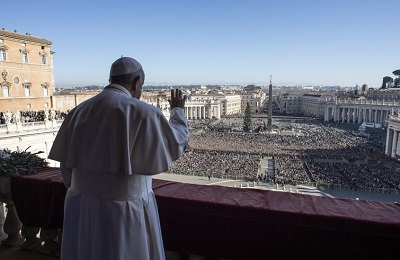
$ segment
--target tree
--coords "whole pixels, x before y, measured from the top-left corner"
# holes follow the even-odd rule
[[[252,116],[251,112],[250,105],[248,102],[245,110],[243,126],[243,131],[247,132],[251,130],[252,128]]]
[[[394,80],[394,87],[400,87],[400,69],[398,70],[396,70],[392,72],[392,73],[396,76],[398,77]]]
[[[390,76],[385,76],[384,78],[383,76],[383,80],[382,87],[380,88],[384,89],[388,88],[392,85],[390,84],[393,83],[393,78],[389,77]]]

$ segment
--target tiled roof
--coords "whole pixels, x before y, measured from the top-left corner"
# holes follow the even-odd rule
[[[4,37],[13,39],[25,41],[29,42],[33,42],[47,45],[51,45],[52,43],[52,42],[42,38],[34,36],[32,36],[29,34],[25,34],[14,32],[9,31],[2,29],[0,31],[0,37]]]

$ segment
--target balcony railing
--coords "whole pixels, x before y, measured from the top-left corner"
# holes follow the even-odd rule
[[[0,124],[0,135],[5,134],[9,134],[21,132],[36,131],[50,129],[52,129],[60,127],[63,121],[64,120],[54,120],[52,121],[40,121],[36,122],[18,123]]]
[[[153,179],[153,189],[156,195],[165,249],[169,251],[228,259],[308,258],[366,258],[371,259],[397,256],[400,252],[400,206],[396,203],[390,203],[320,197],[302,194],[262,190],[188,184]],[[22,234],[22,248],[29,250],[37,246],[49,254],[55,254],[60,247],[58,237],[62,231],[64,195],[66,191],[58,168],[47,168],[34,175],[26,175],[11,179],[12,202],[9,201],[7,218],[14,218],[14,221],[6,221],[4,229],[8,236],[17,239]]]

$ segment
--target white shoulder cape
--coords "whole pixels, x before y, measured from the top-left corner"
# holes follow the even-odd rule
[[[76,168],[91,172],[123,174],[134,174],[149,175],[167,171],[171,163],[183,153],[189,138],[187,122],[182,108],[175,108],[171,110],[171,115],[169,123],[159,109],[132,97],[129,93],[119,85],[111,84],[100,93],[71,110],[68,114],[58,132],[48,157],[61,163],[68,169]]]

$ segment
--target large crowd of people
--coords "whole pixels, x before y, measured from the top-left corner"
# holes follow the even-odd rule
[[[26,111],[20,111],[12,112],[8,111],[0,112],[0,124],[13,124],[20,123],[41,122],[47,120],[63,120],[67,114],[67,113],[56,110],[30,110]]]
[[[248,180],[255,180],[296,185],[301,184],[310,184],[335,188],[342,188],[359,190],[390,191],[400,190],[400,163],[396,159],[386,156],[380,136],[372,134],[363,134],[357,131],[346,130],[320,123],[290,123],[281,125],[282,128],[293,129],[292,134],[270,134],[238,133],[226,131],[226,127],[211,121],[199,121],[194,123],[190,120],[189,124],[196,131],[192,131],[189,144],[190,148],[183,157],[172,165],[170,172],[184,174],[219,177]],[[274,176],[260,170],[260,162],[263,157],[273,157],[275,162]]]
[[[172,173],[201,176],[205,176],[221,178],[233,178],[247,180],[254,180],[257,175],[259,168],[260,159],[258,155],[238,152],[217,151],[203,150],[198,150],[190,149],[171,166],[170,171]]]
[[[385,155],[381,136],[372,134],[366,135],[357,131],[347,130],[340,125],[336,126],[323,124],[319,121],[311,122],[285,122],[274,125],[274,129],[281,129],[273,133],[245,133],[232,131],[231,125],[226,125],[226,120],[209,119],[189,120],[190,137],[189,147],[183,156],[171,165],[170,173],[237,179],[248,181],[260,181],[296,185],[300,184],[361,190],[395,191],[400,190],[400,164],[398,160]],[[20,123],[37,122],[47,120],[62,120],[67,114],[62,112],[53,110],[21,111],[16,113],[0,112],[0,124],[22,122]],[[264,156],[274,158],[275,166],[272,175],[261,170],[261,160]]]

